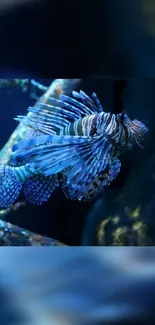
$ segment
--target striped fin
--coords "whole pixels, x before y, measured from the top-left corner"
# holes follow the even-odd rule
[[[95,104],[98,109],[98,112],[103,112],[103,108],[100,102],[98,97],[97,97],[96,93],[93,93],[92,96],[93,100]]]
[[[12,149],[12,152],[16,152],[15,151],[24,149],[37,146],[44,145],[50,143],[60,143],[60,136],[41,135],[41,136],[36,137],[32,137],[32,138],[21,141],[15,144]],[[65,138],[66,142],[68,138],[69,137],[70,139],[70,136],[67,136]]]
[[[12,152],[15,152],[14,157],[15,160],[19,151],[20,150],[25,149],[30,149],[30,147],[35,147],[43,145],[47,145],[48,147],[48,144],[54,145],[58,144],[59,145],[82,143],[85,141],[89,142],[90,140],[91,139],[86,136],[69,136],[71,135],[62,136],[56,135],[52,136],[48,135],[44,135],[44,136],[35,137],[21,141],[15,144],[12,149]]]
[[[32,146],[28,147],[27,144],[32,144],[32,141],[39,141],[39,137],[34,139],[26,140],[16,145],[16,149],[21,149],[16,151],[15,151],[12,157],[14,165],[20,164],[24,165],[27,163],[32,163],[33,167],[37,169],[39,173],[43,173],[45,176],[49,176],[58,172],[68,167],[80,162],[81,160],[82,153],[86,153],[86,151],[90,150],[91,146],[91,138],[86,137],[74,136],[51,136],[51,142],[47,145],[48,144],[43,144],[39,146],[32,147]],[[41,138],[45,137],[40,137]]]
[[[16,175],[13,170],[13,168],[9,166],[5,166],[1,165],[0,168],[0,207],[5,208],[7,208],[11,206],[14,202],[18,196],[22,188],[22,185],[19,181]]]
[[[95,109],[95,105],[93,104],[91,109],[85,105],[70,97],[65,95],[60,95],[60,100],[52,97],[48,98],[48,103],[44,103],[40,102],[37,107],[29,107],[28,111],[32,113],[24,117],[20,115],[15,118],[16,122],[17,121],[23,124],[41,132],[45,134],[56,134],[58,133],[73,122],[88,115],[93,114]]]
[[[102,171],[106,169],[106,168],[111,162],[111,152],[112,146],[105,137],[103,140],[102,137],[95,140],[92,140],[91,150],[85,154],[84,158],[84,162],[83,166],[78,168],[77,164],[75,164],[68,176],[67,178],[67,182],[63,185],[63,190],[67,198],[70,194],[70,198],[75,199],[81,200],[84,194],[87,189],[88,185],[95,181],[95,180]]]
[[[112,164],[108,165],[107,166],[107,167],[92,181],[92,179],[89,180],[84,188],[80,187],[76,186],[76,190],[72,189],[71,186],[64,186],[63,189],[66,196],[68,198],[76,200],[80,200],[89,202],[90,201],[94,200],[98,195],[102,193],[105,186],[110,185],[112,181],[116,178],[120,171],[121,165],[120,161],[116,158],[110,163]]]
[[[99,195],[103,192],[104,188],[105,187],[111,184],[114,179],[116,178],[120,171],[121,165],[120,161],[116,158],[115,158],[110,165],[108,165],[106,169],[102,172],[99,174],[98,178],[88,186],[82,198],[83,201],[89,201],[93,200]]]
[[[40,173],[46,176],[50,176],[59,172],[70,166],[74,166],[71,171],[68,177],[67,183],[84,181],[85,182],[89,179],[96,177],[98,173],[102,171],[106,167],[110,160],[110,151],[112,146],[106,138],[99,137],[92,138],[76,136],[57,136],[57,142],[57,143],[52,142],[48,145],[42,145],[38,147],[31,147],[24,150],[18,151],[14,153],[14,162],[19,164],[23,164],[30,163]],[[79,169],[81,174],[77,174]],[[53,136],[53,140],[56,137],[56,136]]]
[[[97,114],[101,112],[103,112],[103,108],[96,94],[94,92],[92,95],[93,101],[85,92],[84,93],[81,89],[79,93],[75,91],[72,92],[73,96],[74,97],[81,100],[83,103],[84,104],[91,109],[93,113]]]
[[[87,115],[95,114],[94,113],[94,106],[93,104],[91,108],[84,104],[80,102],[69,96],[65,95],[62,95],[61,93],[60,98],[62,102],[62,105],[67,106],[72,111],[74,111],[80,113],[79,119],[81,116],[81,118]],[[75,96],[76,91],[75,93],[74,91],[71,93]],[[90,100],[91,102],[91,99]],[[88,102],[87,103],[88,105]]]
[[[110,185],[118,175],[120,172],[121,167],[121,163],[119,159],[118,158],[114,158],[111,162],[110,167],[109,165],[109,170],[108,181],[107,185]]]
[[[54,177],[56,176],[47,177],[40,175],[36,175],[31,178],[27,179],[23,186],[23,190],[27,201],[28,201],[32,204],[35,204],[39,206],[48,201],[48,200],[52,193],[59,184],[58,180]]]
[[[26,139],[34,137],[38,137],[42,135],[42,133],[36,130],[34,130],[31,128],[27,128],[25,136]]]

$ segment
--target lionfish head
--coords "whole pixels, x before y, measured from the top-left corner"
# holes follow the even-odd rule
[[[129,142],[134,143],[134,142],[139,146],[142,148],[143,148],[144,144],[144,136],[148,129],[142,122],[136,119],[132,120],[129,117],[126,113],[127,112],[123,112],[119,114],[118,114],[120,122],[128,132],[127,131],[128,140]]]

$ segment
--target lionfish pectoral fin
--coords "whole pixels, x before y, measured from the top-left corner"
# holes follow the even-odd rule
[[[66,197],[71,199],[80,200],[87,202],[89,202],[93,200],[100,194],[101,194],[106,186],[111,184],[112,181],[116,178],[120,171],[121,165],[120,161],[116,158],[101,172],[100,172],[98,176],[92,180],[92,178],[89,179],[90,181],[84,184],[81,184],[81,188],[77,182],[76,184],[72,183],[63,186],[63,190],[65,194]]]
[[[90,185],[91,184],[96,181],[97,178],[100,173],[105,170],[107,166],[111,163],[111,150],[112,146],[106,138],[99,137],[91,140],[91,144],[85,148],[85,151],[81,152],[81,163],[75,164],[72,168],[68,176],[65,184],[63,184],[63,190],[66,196],[72,199],[76,199],[81,200]],[[80,153],[81,148],[78,152]]]
[[[111,164],[109,166],[109,171],[108,180],[108,184],[106,185],[110,185],[118,175],[120,172],[121,167],[121,163],[119,159],[118,158],[114,158],[111,162]]]
[[[17,144],[14,150],[17,149],[17,151],[14,151],[13,158],[14,163],[23,165],[27,163],[31,163],[36,170],[41,174],[45,176],[49,176],[56,173],[60,172],[66,168],[74,165],[78,164],[81,159],[82,161],[83,154],[90,150],[91,146],[91,139],[85,136],[40,136],[42,137],[33,138],[29,140],[22,141],[21,143]]]
[[[55,143],[59,142],[59,136],[47,135],[41,135],[37,136],[33,136],[24,140],[20,141],[13,146],[12,151],[13,152],[15,152],[20,151],[25,149],[29,149],[33,147],[41,146],[42,145],[46,145],[48,143]]]
[[[89,185],[85,190],[84,194],[82,198],[82,201],[89,202],[97,198],[97,196],[101,194],[103,192],[104,188],[107,184],[107,174],[105,170],[102,174],[101,172],[100,175],[90,184]]]
[[[14,202],[18,196],[22,188],[22,184],[19,181],[15,173],[14,174],[13,167],[0,165],[0,207],[5,208],[7,208],[11,206]]]
[[[55,176],[47,177],[40,175],[36,175],[31,178],[26,180],[23,186],[23,190],[27,201],[31,203],[39,206],[43,204],[45,202],[47,202],[52,193],[59,184]]]

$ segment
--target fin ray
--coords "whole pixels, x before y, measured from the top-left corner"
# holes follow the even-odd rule
[[[38,168],[37,169],[39,173],[45,173],[46,176],[60,171],[69,166],[79,162],[83,153],[86,153],[86,149],[91,148],[91,139],[87,137],[73,136],[51,136],[51,139],[53,139],[53,144],[52,142],[48,145],[41,145],[37,147],[27,147],[26,149],[20,150],[15,151],[12,156],[14,164],[22,164],[22,165],[27,163],[34,164],[34,168]],[[23,144],[18,143],[15,149],[19,149],[27,145],[32,143],[32,139],[24,141]],[[36,141],[40,141],[39,137],[33,140]],[[45,137],[43,135],[42,139]]]
[[[98,99],[96,94],[91,96],[95,99],[94,101],[87,95],[81,90],[79,94],[74,91],[73,96],[83,101],[82,103],[77,100],[66,95],[60,95],[60,99],[58,99],[51,97],[48,98],[48,103],[39,102],[37,106],[29,107],[28,111],[31,113],[26,116],[19,115],[14,119],[21,123],[46,134],[50,134],[59,133],[64,127],[68,126],[73,122],[88,115],[100,113],[101,105]]]
[[[96,114],[100,112],[103,112],[103,109],[101,104],[96,94],[94,92],[92,95],[93,100],[83,91],[81,89],[79,93],[75,91],[72,92],[73,96],[78,99],[82,100],[83,103],[88,107],[90,107],[91,111]]]
[[[29,107],[28,111],[32,114],[25,116],[18,116],[14,119],[19,122],[38,130],[39,131],[47,133],[54,132],[59,132],[63,128],[67,126],[72,122],[87,115],[94,113],[86,106],[77,101],[76,101],[68,96],[60,95],[60,100],[51,97],[48,99],[48,103],[43,103],[41,102],[37,104],[39,106]]]
[[[63,189],[64,192],[66,197],[70,199],[86,201],[88,202],[93,200],[94,199],[100,194],[103,192],[105,186],[110,185],[112,181],[116,178],[120,171],[121,165],[120,161],[116,158],[103,170],[103,171],[98,174],[96,178],[92,179],[89,179],[83,188],[77,186],[77,183],[75,187],[76,188],[72,188],[72,183],[69,184],[64,186]]]
[[[86,155],[85,154],[83,168],[77,168],[76,164],[75,164],[67,178],[66,182],[63,186],[63,190],[65,194],[69,191],[73,197],[80,199],[87,188],[88,184],[89,184],[95,180],[101,171],[105,170],[106,166],[111,163],[111,151],[112,145],[110,144],[109,143],[107,139],[101,137],[92,141],[92,147]]]
[[[81,177],[85,180],[90,177],[95,177],[101,170],[105,168],[108,163],[110,159],[110,152],[112,145],[108,141],[108,139],[100,137],[90,138],[86,137],[74,136],[51,136],[51,140],[56,138],[57,142],[52,144],[52,140],[48,147],[46,143],[46,145],[42,145],[38,147],[31,147],[24,150],[18,150],[14,152],[14,162],[23,164],[28,163],[34,164],[39,173],[43,173],[47,176],[63,170],[63,169],[74,165],[75,169],[77,165],[83,167]],[[68,177],[68,182],[72,182],[74,178],[79,182],[79,176],[75,177],[75,172],[70,172],[72,173]],[[34,140],[39,142],[39,137]],[[18,148],[22,147],[18,143]],[[32,142],[32,138],[30,141]]]

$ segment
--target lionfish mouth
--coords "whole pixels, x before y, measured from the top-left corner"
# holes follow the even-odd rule
[[[143,148],[144,146],[144,136],[147,131],[148,133],[148,128],[140,121],[136,119],[132,120],[131,120],[126,112],[121,112],[123,113],[118,114],[118,118],[120,123],[123,125],[126,130],[126,132],[128,139],[129,142],[134,144],[135,142],[139,147]]]
[[[135,141],[139,147],[143,148],[144,146],[144,136],[147,131],[148,133],[148,128],[141,122],[135,119],[134,120],[130,122],[130,126],[132,135],[132,137]]]

